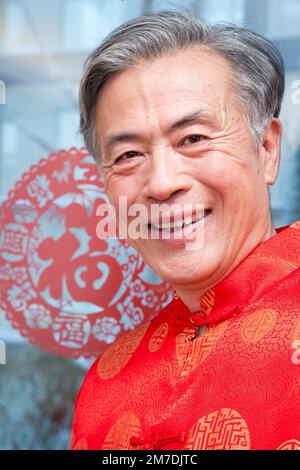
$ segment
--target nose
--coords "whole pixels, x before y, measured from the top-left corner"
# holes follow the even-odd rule
[[[163,201],[170,199],[181,191],[186,192],[192,185],[191,179],[187,172],[187,168],[185,162],[178,160],[181,158],[175,152],[164,147],[157,146],[157,147],[153,153],[147,170],[148,173],[144,190],[146,197],[152,200]]]

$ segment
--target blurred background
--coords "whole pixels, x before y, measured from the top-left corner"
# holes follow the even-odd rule
[[[247,27],[266,36],[277,44],[283,55],[286,68],[286,91],[281,116],[284,129],[280,173],[276,184],[271,190],[272,212],[275,226],[282,226],[300,218],[300,100],[295,97],[297,82],[300,78],[300,0],[191,0],[167,1],[145,0],[54,0],[43,2],[36,0],[0,0],[0,78],[6,89],[6,100],[0,100],[0,208],[9,191],[31,165],[51,152],[74,146],[82,147],[83,143],[77,132],[79,123],[77,100],[78,85],[84,61],[90,52],[116,26],[150,8],[158,10],[165,9],[189,8],[198,15],[211,22],[227,21]],[[74,399],[85,372],[91,361],[65,359],[51,355],[27,344],[17,331],[12,328],[0,310],[0,339],[6,342],[6,365],[0,365],[0,449],[68,449]]]

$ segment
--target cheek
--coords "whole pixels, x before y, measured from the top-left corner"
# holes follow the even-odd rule
[[[128,178],[122,175],[111,176],[108,180],[105,180],[105,191],[108,197],[109,201],[114,207],[117,215],[119,214],[119,210],[121,210],[123,214],[127,214],[127,211],[130,206],[135,203],[139,193],[139,191],[135,183],[134,178]]]
[[[118,205],[118,203],[119,195],[116,190],[117,189],[109,185],[107,186],[105,186],[105,192],[108,197],[110,204],[112,204],[116,209]]]
[[[213,152],[206,158],[196,163],[192,169],[194,178],[207,187],[222,195],[229,195],[235,194],[235,197],[242,192],[251,188],[256,187],[258,179],[257,168],[249,159],[244,159],[238,158],[223,152]]]
[[[120,175],[115,175],[110,172],[104,175],[104,185],[105,191],[111,203],[115,203],[118,199],[119,195],[122,194],[122,179],[121,181]]]

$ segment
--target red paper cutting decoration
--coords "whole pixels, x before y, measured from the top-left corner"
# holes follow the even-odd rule
[[[154,317],[170,298],[169,286],[163,282],[148,268],[134,249],[123,240],[111,239],[97,239],[96,226],[99,220],[95,213],[99,204],[109,202],[104,192],[103,179],[92,158],[85,149],[72,148],[53,153],[30,168],[9,194],[1,209],[0,218],[0,306],[14,327],[33,344],[65,357],[82,357],[89,358],[103,352],[117,337],[134,328],[139,324]]]

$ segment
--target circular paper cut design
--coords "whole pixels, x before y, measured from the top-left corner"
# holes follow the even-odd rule
[[[101,353],[121,335],[154,317],[170,299],[170,287],[151,271],[136,252],[125,240],[97,238],[96,228],[101,218],[96,213],[99,205],[109,203],[104,190],[103,178],[93,159],[85,149],[72,148],[53,153],[33,166],[28,171],[9,193],[0,213],[0,306],[14,327],[33,344],[65,357],[92,357]]]

